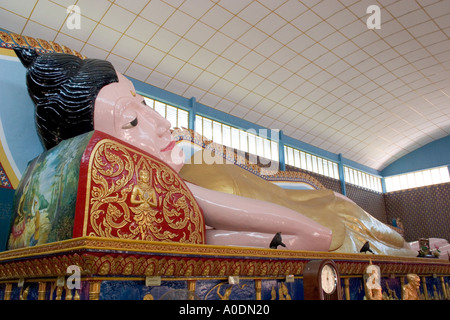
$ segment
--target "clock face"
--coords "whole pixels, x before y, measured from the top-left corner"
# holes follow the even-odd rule
[[[335,269],[331,266],[327,264],[322,268],[321,273],[321,286],[325,293],[329,294],[333,293],[336,288],[337,282],[337,277]]]

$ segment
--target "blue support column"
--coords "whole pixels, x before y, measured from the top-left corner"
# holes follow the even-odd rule
[[[385,178],[383,177],[381,177],[381,181],[382,191],[383,194],[387,193],[386,189],[386,185]]]
[[[191,107],[189,111],[189,129],[195,131],[195,121],[197,110],[197,104],[195,96],[194,98],[193,96],[190,100],[191,103],[190,106]]]
[[[285,160],[284,145],[283,138],[283,134],[282,130],[279,130],[278,138],[279,154],[279,170],[284,171],[286,170]]]
[[[338,164],[339,174],[341,186],[341,190],[343,195],[346,196],[346,190],[345,179],[343,163],[342,159],[343,159],[341,152],[338,156]]]

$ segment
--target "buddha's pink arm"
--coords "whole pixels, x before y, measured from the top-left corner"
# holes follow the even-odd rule
[[[277,231],[282,233],[283,241],[289,250],[307,250],[328,251],[332,236],[331,230],[297,212],[282,206],[268,202],[215,191],[187,183],[189,187],[204,213],[206,224],[215,230],[207,230],[207,244],[252,246],[268,248],[271,240]]]

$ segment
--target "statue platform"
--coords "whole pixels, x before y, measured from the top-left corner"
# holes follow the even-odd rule
[[[231,299],[248,300],[303,300],[303,270],[309,261],[319,259],[331,259],[337,264],[341,280],[342,298],[349,300],[363,300],[365,295],[363,281],[365,270],[370,264],[379,265],[381,272],[381,285],[386,299],[401,299],[401,287],[405,282],[406,273],[415,273],[421,277],[421,298],[426,299],[448,299],[450,280],[450,262],[440,259],[398,257],[368,254],[357,254],[248,248],[242,247],[222,247],[210,245],[112,239],[93,237],[84,237],[36,246],[0,252],[0,299],[9,300],[71,300],[75,299],[90,300],[194,299],[209,300]],[[80,270],[78,286],[73,272],[69,267],[75,265]]]

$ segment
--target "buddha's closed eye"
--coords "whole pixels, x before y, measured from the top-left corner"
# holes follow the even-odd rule
[[[130,129],[136,127],[138,123],[138,118],[136,117],[135,119],[130,122],[127,123],[122,126],[122,129]]]

